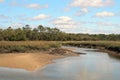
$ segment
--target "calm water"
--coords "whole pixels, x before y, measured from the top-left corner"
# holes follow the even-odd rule
[[[18,69],[2,68],[1,66],[0,71],[0,80],[120,80],[120,60],[118,59],[112,58],[108,56],[108,54],[102,52],[98,52],[95,50],[94,49],[80,48],[73,47],[74,49],[74,51],[85,53],[88,53],[85,55],[81,55],[77,57],[70,57],[62,59],[57,60],[53,61],[56,63],[50,64],[48,65],[41,70],[35,71],[37,72],[32,72],[20,69]],[[69,47],[65,47],[63,48],[67,48]]]

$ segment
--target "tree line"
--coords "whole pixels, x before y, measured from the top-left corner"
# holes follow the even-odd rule
[[[77,33],[79,34],[70,33],[66,33],[62,31],[61,31],[57,28],[53,28],[42,26],[44,25],[39,25],[38,27],[33,29],[29,27],[31,26],[29,25],[25,25],[24,27],[15,29],[11,27],[9,27],[6,29],[0,29],[0,41],[37,41],[41,40],[52,41],[74,41],[72,40],[77,41],[81,41],[85,40],[83,41],[93,40],[91,41],[105,40],[120,41],[120,34],[108,34],[110,35],[102,34],[85,34]]]

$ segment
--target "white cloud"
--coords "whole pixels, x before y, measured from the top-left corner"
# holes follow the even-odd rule
[[[36,16],[30,17],[29,18],[26,14],[22,14],[22,15],[15,16],[20,20],[24,20],[33,21],[37,21],[47,19],[49,19],[51,16],[44,14],[40,14]]]
[[[88,9],[86,8],[82,8],[81,11],[85,13],[89,12],[88,11]]]
[[[63,11],[66,12],[70,11],[70,9],[71,8],[67,7],[66,8],[65,7]]]
[[[4,0],[0,0],[0,3],[6,1]]]
[[[0,14],[0,19],[9,19],[11,18],[5,15],[1,14]]]
[[[32,17],[34,18],[30,18],[27,20],[42,20],[50,18],[50,16],[45,14],[39,14],[39,15]]]
[[[10,26],[13,28],[21,28],[26,26],[24,25],[28,25],[27,24],[20,22],[16,22],[18,23],[12,23]],[[33,24],[29,24],[29,27],[32,28],[32,29],[37,27],[37,25]]]
[[[58,18],[51,21],[51,23],[57,27],[57,28],[64,29],[71,29],[76,28],[79,24],[79,23],[75,21],[71,18],[67,16],[60,16],[62,17],[58,17]]]
[[[100,29],[89,29],[91,30],[87,33],[94,34],[114,34],[112,33],[116,34],[120,34],[119,30],[120,32],[120,29],[114,29],[116,28],[108,29],[98,28]]]
[[[67,29],[63,29],[63,31],[69,32],[80,33],[84,33],[97,34],[104,34],[117,33],[117,34],[120,33],[119,31],[120,29],[120,24],[119,23],[107,22],[92,22],[94,21],[89,22],[79,21],[83,24],[82,25],[75,27],[77,28]]]
[[[100,7],[109,6],[114,4],[114,1],[112,0],[72,0],[71,4],[70,5],[70,6],[75,7]]]
[[[13,23],[12,22],[11,27],[16,28],[20,28],[25,26],[25,24],[23,23]]]
[[[27,20],[27,15],[26,14],[23,14],[15,16],[17,17],[17,19],[24,21],[22,20]]]
[[[27,8],[35,9],[39,9],[48,8],[48,7],[47,3],[46,5],[40,5],[36,3],[32,4],[27,5]]]
[[[84,14],[89,12],[88,9],[90,7],[100,8],[101,7],[111,6],[114,5],[114,0],[71,0],[71,4],[70,2],[69,7],[75,7],[80,8],[82,9],[78,11],[74,14],[77,16],[79,16],[84,15]]]
[[[103,28],[108,27],[116,27],[114,28],[118,27],[116,28],[120,27],[120,24],[118,23],[114,23],[109,21],[105,22],[107,21],[103,22],[105,21],[91,21],[85,22],[87,21],[81,21],[81,23],[85,24],[89,25],[88,24],[92,25],[96,25],[100,27],[105,27]]]
[[[94,15],[97,17],[111,17],[116,15],[112,12],[102,11],[104,12],[99,12]]]
[[[34,9],[41,9],[48,8],[48,4],[43,5],[37,4],[39,3],[27,4],[22,4],[18,2],[15,0],[14,0],[10,2],[10,5],[13,6],[18,6],[27,8]],[[27,0],[23,0],[25,1]]]
[[[21,5],[16,1],[11,1],[10,4],[12,6],[23,6]]]
[[[58,17],[59,21],[61,20],[66,21],[71,21],[73,19],[67,16],[60,16],[62,17]]]
[[[84,14],[89,12],[87,8],[82,8],[81,10],[77,11],[75,15],[78,16],[84,15]]]
[[[116,27],[116,28],[120,27],[120,24],[118,24],[110,22],[97,22],[95,23],[99,26],[105,27],[104,26],[108,27],[106,26],[111,27]]]

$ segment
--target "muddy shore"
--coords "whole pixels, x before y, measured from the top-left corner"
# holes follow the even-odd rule
[[[77,56],[78,54],[73,52],[70,50],[63,49],[59,48],[60,49],[52,49],[48,51],[33,52],[31,53],[4,53],[0,54],[0,67],[16,68],[23,69],[31,71],[34,71],[43,67],[48,64],[53,63],[51,62],[55,59],[62,58],[70,56]]]

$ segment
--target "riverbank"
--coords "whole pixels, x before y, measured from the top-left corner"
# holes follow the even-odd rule
[[[6,53],[8,54],[4,53],[0,54],[0,67],[16,68],[29,70],[30,71],[34,71],[38,69],[40,69],[46,65],[52,63],[53,60],[55,59],[62,58],[70,56],[77,56],[78,54],[73,52],[69,50],[59,48],[57,49],[51,49],[47,51],[43,51],[30,53],[8,53],[10,54]]]
[[[97,51],[108,53],[109,55],[109,56],[117,58],[120,58],[120,53],[109,50],[105,49],[98,48],[99,50]]]
[[[62,45],[76,46],[77,47],[88,48],[99,49],[101,51],[106,52],[112,56],[119,57],[120,59],[120,42],[118,41],[67,41],[62,43],[64,44]]]

